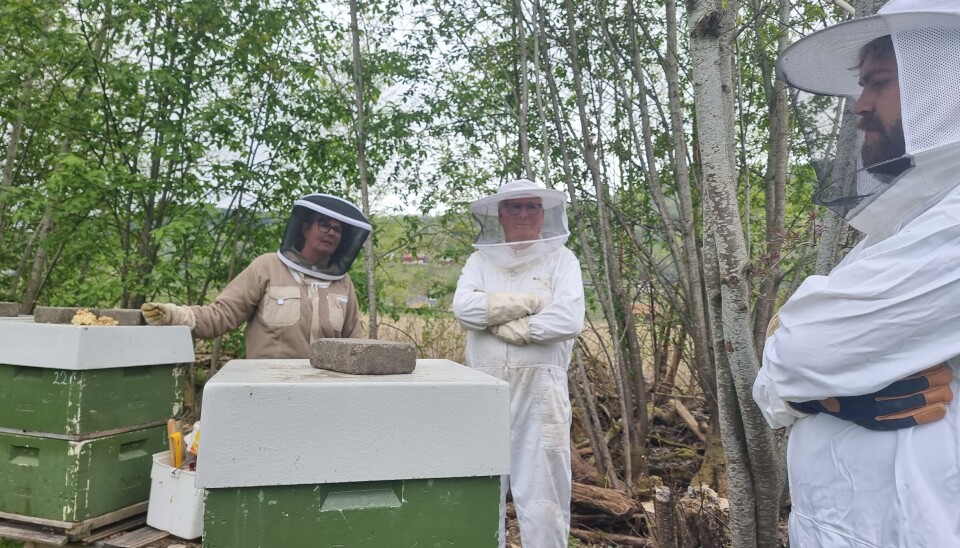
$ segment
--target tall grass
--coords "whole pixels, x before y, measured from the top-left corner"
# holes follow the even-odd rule
[[[382,340],[413,343],[417,350],[418,358],[448,359],[463,364],[465,360],[465,349],[466,333],[451,313],[440,313],[436,314],[406,314],[397,319],[383,318],[378,325],[378,338]]]

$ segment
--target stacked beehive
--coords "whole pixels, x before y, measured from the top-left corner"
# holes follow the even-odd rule
[[[500,475],[509,473],[509,407],[507,383],[447,360],[418,360],[411,374],[353,375],[314,368],[305,360],[233,360],[206,383],[204,395],[203,436],[198,458],[196,485],[206,489],[203,538],[207,548],[248,548],[274,546],[347,546],[361,548],[424,546],[497,547],[499,523]],[[390,360],[389,347],[378,356]]]
[[[20,318],[0,320],[0,517],[66,528],[112,514],[119,516],[127,509],[144,509],[149,496],[152,455],[167,448],[165,420],[182,412],[184,364],[194,361],[192,340],[187,327],[109,326],[78,326],[24,321]]]

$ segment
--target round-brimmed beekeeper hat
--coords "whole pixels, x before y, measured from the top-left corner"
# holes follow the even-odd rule
[[[857,97],[860,93],[858,63],[861,48],[870,41],[883,36],[904,33],[936,33],[937,29],[960,28],[960,0],[891,0],[874,15],[844,22],[823,29],[798,40],[786,48],[777,61],[777,69],[789,85],[815,94]],[[943,54],[953,56],[950,50]],[[949,66],[953,62],[946,62],[943,66]],[[938,54],[932,50],[931,55]]]

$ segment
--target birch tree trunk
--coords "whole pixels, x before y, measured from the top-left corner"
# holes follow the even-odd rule
[[[843,113],[836,146],[837,154],[830,180],[844,179],[852,180],[855,172],[857,155],[856,144],[856,116],[853,112],[851,102],[845,100]],[[827,213],[822,216],[823,230],[816,261],[815,273],[819,275],[827,275],[840,260],[840,249],[846,241],[849,228],[845,219],[832,213]],[[880,0],[858,0],[855,7],[857,18],[875,14],[884,3]],[[829,181],[820,181],[822,185]]]
[[[53,229],[53,201],[48,201],[41,221],[37,229],[37,249],[21,299],[20,308],[20,314],[32,314],[42,286],[42,280],[47,268],[48,252],[43,246],[44,239]]]
[[[24,127],[24,118],[22,113],[19,113],[13,123],[3,166],[2,175],[0,178],[0,237],[4,233],[6,218],[8,194],[13,186],[13,181],[16,163],[20,142],[21,135]],[[29,77],[24,80],[22,87],[25,96],[33,87],[34,79]]]
[[[614,288],[620,305],[627,356],[628,372],[633,374],[632,399],[632,418],[635,428],[631,435],[634,447],[639,454],[634,466],[639,475],[646,475],[646,444],[649,428],[647,411],[648,391],[643,369],[642,352],[633,307],[633,300],[621,273],[621,264],[618,257],[612,267],[616,272],[613,278],[621,281]],[[648,159],[640,162],[649,180],[657,180],[656,186],[659,190],[659,175],[656,170],[649,119],[645,102],[641,100],[641,121],[644,137],[642,146],[637,136],[636,119],[633,106],[636,98],[628,91],[628,80],[618,64],[613,63],[613,75],[619,97],[616,102],[623,104],[631,137],[639,157]],[[642,71],[637,70],[638,62],[635,56],[630,73],[633,78],[632,84],[636,85],[640,98],[646,95]],[[607,48],[613,51],[616,47],[604,14],[598,11],[597,15]],[[674,238],[671,231],[666,239],[671,243],[671,254],[675,251]],[[629,233],[623,235],[629,242],[639,247],[634,236]],[[603,195],[610,195],[608,185],[604,184],[597,190],[604,189]],[[665,204],[661,211],[662,221],[666,209]],[[611,206],[615,216],[619,208]],[[632,25],[627,25],[631,32],[636,31]],[[598,180],[603,181],[602,175]]]
[[[362,206],[364,214],[367,218],[372,220],[370,212],[367,173],[365,142],[363,84],[362,64],[359,37],[357,0],[350,0],[351,31],[353,54],[353,75],[355,94],[355,137],[356,141],[359,181],[362,197]],[[374,251],[374,239],[371,235],[366,241],[364,247],[369,313],[368,338],[377,340],[377,301],[375,276],[376,258]]]
[[[717,378],[721,433],[727,461],[733,543],[738,548],[775,546],[777,541],[779,478],[773,435],[752,399],[752,385],[759,367],[753,340],[749,298],[749,265],[736,191],[733,95],[732,42],[736,32],[737,2],[733,0],[698,0],[689,4],[689,28],[694,87],[695,110],[703,170],[704,207],[712,256],[715,252],[717,279],[720,297],[713,302],[714,333],[718,361]]]
[[[607,210],[609,201],[606,185],[600,173],[599,162],[596,156],[591,134],[582,83],[580,58],[576,26],[576,17],[572,0],[565,0],[564,4],[566,9],[568,45],[573,82],[573,89],[577,105],[581,130],[582,151],[596,190],[599,221],[598,229],[602,257],[604,261],[604,278],[595,282],[605,283],[610,287],[612,295],[622,307],[625,303],[622,282],[619,275],[618,258],[614,252],[612,238],[610,232],[612,228]],[[618,320],[615,309],[611,309],[607,321],[616,356],[614,367],[621,397],[621,410],[624,423],[624,461],[626,483],[632,484],[633,467],[631,454],[636,438],[635,426],[631,420],[633,401],[632,388],[627,381],[628,377],[626,363],[619,341],[621,334]],[[634,371],[642,374],[638,364],[634,364]]]
[[[621,489],[625,487],[616,474],[610,452],[603,435],[603,430],[599,420],[596,401],[593,388],[585,371],[579,349],[573,352],[572,376],[570,383],[574,390],[577,401],[583,411],[583,424],[587,432],[595,456],[597,469],[603,473],[611,487]],[[582,390],[578,387],[582,386]]]
[[[543,71],[540,62],[541,55],[539,51],[547,45],[542,43],[544,38],[542,28],[538,19],[539,7],[535,0],[534,5],[534,12],[531,18],[535,28],[533,40],[534,52],[532,59],[534,70],[534,86],[537,103],[537,112],[540,125],[540,130],[542,162],[542,182],[549,184],[551,177],[551,140],[548,133],[549,123],[549,113],[543,95],[543,83],[541,79]]]
[[[766,219],[765,235],[766,249],[764,254],[765,270],[754,313],[754,340],[758,341],[757,350],[761,354],[767,326],[774,312],[781,278],[780,260],[785,234],[786,194],[789,136],[788,114],[789,98],[786,82],[775,75],[774,67],[766,63],[765,57],[761,69],[768,92],[770,138],[767,153],[767,168],[764,177]],[[791,3],[787,0],[779,0],[779,12],[778,23],[780,34],[778,41],[778,55],[791,43],[788,28]]]
[[[533,180],[534,176],[530,155],[527,128],[529,93],[529,80],[527,62],[527,43],[523,13],[523,0],[515,0],[515,18],[519,51],[519,59],[518,64],[520,80],[517,87],[518,121],[518,143],[523,165],[523,177]]]
[[[550,106],[552,110],[552,120],[556,133],[562,161],[561,165],[566,183],[575,225],[579,237],[582,243],[583,260],[590,278],[594,283],[600,304],[606,318],[613,318],[615,327],[615,315],[613,311],[613,302],[608,284],[602,281],[600,270],[596,257],[589,243],[590,239],[574,179],[570,148],[567,142],[564,123],[566,119],[561,110],[561,99],[551,62],[546,48],[541,48],[542,73],[545,77],[549,92]],[[620,396],[622,417],[628,417],[622,390],[623,379],[621,378],[619,366],[612,367]],[[537,19],[541,30],[548,28],[546,17],[539,4],[538,0],[534,0]],[[630,455],[629,436],[623,436],[623,452]],[[619,345],[614,345],[614,364],[619,363]]]
[[[681,222],[680,226],[683,250],[683,259],[678,270],[684,272],[689,284],[686,291],[688,326],[694,345],[694,369],[711,409],[711,420],[715,425],[719,419],[717,403],[716,373],[714,361],[711,357],[711,340],[705,296],[705,286],[701,274],[703,269],[696,232],[697,219],[689,166],[687,162],[687,152],[679,78],[678,54],[677,6],[675,0],[666,0],[667,48],[664,66],[668,89],[668,105],[672,138],[674,148],[673,159],[676,172],[676,180]]]

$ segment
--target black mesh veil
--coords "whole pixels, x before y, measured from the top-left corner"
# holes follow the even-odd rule
[[[291,268],[307,275],[328,280],[342,279],[347,273],[359,254],[366,239],[372,231],[369,221],[355,205],[341,198],[326,194],[310,194],[295,201],[278,254],[281,261]],[[319,216],[323,216],[340,221],[342,229],[340,244],[328,260],[321,264],[309,264],[300,252],[303,245],[303,225],[312,221]]]

